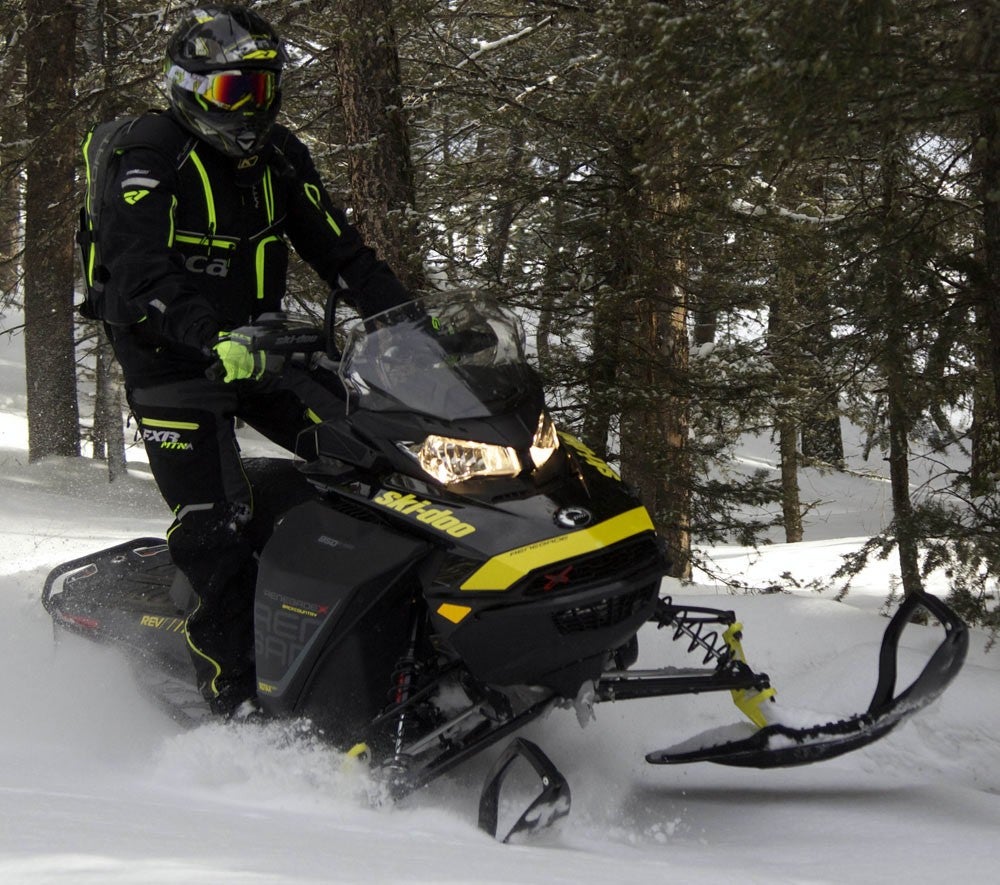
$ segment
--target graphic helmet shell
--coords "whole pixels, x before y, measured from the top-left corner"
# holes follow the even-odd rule
[[[225,4],[196,7],[188,13],[175,30],[168,43],[165,62],[166,86],[171,106],[184,127],[228,156],[245,157],[257,153],[266,142],[278,114],[281,99],[280,78],[287,56],[280,37],[266,21],[256,14],[240,6]]]

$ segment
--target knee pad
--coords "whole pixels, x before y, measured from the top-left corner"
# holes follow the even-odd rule
[[[175,521],[168,534],[168,540],[172,554],[176,550],[199,552],[210,550],[219,550],[246,545],[245,532],[251,516],[251,509],[248,504],[240,502],[218,502],[211,505],[190,505],[179,510]]]

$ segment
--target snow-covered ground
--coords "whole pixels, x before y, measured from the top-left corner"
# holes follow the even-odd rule
[[[124,482],[108,485],[102,466],[83,460],[27,464],[22,341],[5,334],[0,337],[0,640],[4,714],[0,719],[0,883],[410,883],[685,883],[983,883],[996,881],[1000,824],[1000,648],[985,654],[985,636],[974,630],[968,662],[948,693],[916,720],[869,748],[819,765],[767,772],[710,766],[654,767],[643,762],[644,753],[740,718],[724,695],[599,705],[595,720],[581,730],[574,711],[557,711],[527,730],[566,775],[573,790],[573,813],[554,828],[517,845],[501,846],[476,829],[476,801],[489,759],[479,760],[395,807],[371,807],[362,773],[328,748],[294,739],[278,725],[246,730],[212,724],[184,731],[141,697],[124,662],[115,653],[71,638],[56,642],[38,597],[47,570],[66,559],[137,535],[163,533],[169,518],[136,453],[136,468]],[[894,567],[882,562],[864,574],[844,603],[813,592],[733,596],[710,584],[673,589],[678,598],[735,609],[746,627],[744,644],[751,663],[770,674],[782,703],[830,719],[863,709],[874,686],[877,648],[886,620],[879,614]],[[821,500],[802,544],[713,550],[718,566],[762,586],[789,572],[802,583],[829,573],[886,512],[884,482],[808,473],[802,483]],[[903,638],[903,665],[914,669],[939,638],[934,628],[912,626]],[[663,632],[643,631],[641,666],[677,653]]]

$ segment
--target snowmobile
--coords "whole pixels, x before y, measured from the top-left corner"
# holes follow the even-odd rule
[[[255,520],[266,522],[253,591],[259,705],[266,716],[307,722],[335,747],[364,750],[393,797],[403,797],[503,740],[512,739],[488,772],[479,804],[479,825],[499,839],[546,825],[570,811],[570,785],[539,746],[516,733],[553,706],[571,706],[709,692],[729,692],[754,731],[749,737],[651,751],[645,758],[654,765],[703,761],[764,768],[817,762],[872,743],[936,698],[961,668],[969,640],[965,626],[944,602],[924,593],[907,597],[887,626],[881,647],[877,684],[867,711],[841,720],[798,729],[771,720],[771,681],[746,663],[741,625],[732,611],[676,603],[660,591],[669,563],[649,513],[619,474],[586,444],[553,424],[539,379],[526,358],[523,332],[516,317],[487,298],[439,293],[359,322],[338,348],[333,306],[321,328],[270,314],[242,331],[259,349],[305,366],[344,398],[344,413],[303,433],[294,458],[247,461],[255,489]],[[144,684],[180,718],[197,721],[208,709],[197,693],[183,626],[193,596],[162,538],[140,538],[58,565],[47,577],[41,598],[57,629],[123,648],[142,670]],[[900,633],[921,606],[942,624],[944,637],[912,685],[896,692],[896,660]],[[669,631],[694,659],[694,666],[637,669],[638,633],[645,624]],[[501,792],[514,763],[537,776],[538,792],[505,835],[497,831]]]

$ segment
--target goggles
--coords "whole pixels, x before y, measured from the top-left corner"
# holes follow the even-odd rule
[[[204,74],[192,73],[174,64],[167,72],[168,81],[203,98],[217,107],[225,110],[254,109],[267,109],[273,102],[277,93],[279,76],[275,71],[221,71]]]

